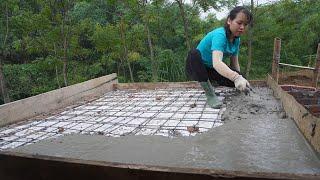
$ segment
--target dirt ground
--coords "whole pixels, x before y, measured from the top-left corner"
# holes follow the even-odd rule
[[[297,71],[288,72],[280,71],[279,74],[279,84],[281,85],[286,84],[304,86],[312,86],[313,76],[313,71],[309,70],[301,70]]]
[[[314,72],[311,70],[300,70],[298,71],[294,71],[288,72],[280,71],[279,74],[279,85],[293,85],[289,90],[284,89],[285,91],[289,91],[288,93],[292,95],[295,99],[307,109],[315,116],[320,117],[319,98],[320,93],[318,88],[320,87],[319,80],[317,89],[312,89],[313,85]],[[310,89],[306,89],[306,87],[310,87]]]

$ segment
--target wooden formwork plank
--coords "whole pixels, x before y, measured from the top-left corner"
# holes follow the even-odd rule
[[[318,153],[320,153],[320,119],[310,113],[304,106],[297,102],[295,98],[282,89],[270,75],[268,75],[268,77],[267,82],[271,89],[273,90],[276,97],[280,98],[281,101],[284,109],[288,116],[294,119],[298,127],[304,136],[307,140]]]
[[[149,83],[120,83],[114,84],[114,89],[156,89],[176,88],[199,88],[201,87],[197,81],[190,81],[188,82],[167,82]],[[250,84],[254,86],[267,86],[266,81],[264,80],[253,80],[249,82],[251,83]]]
[[[33,117],[43,113],[47,113],[53,110],[55,110],[66,106],[90,96],[99,96],[113,89],[113,84],[118,82],[116,73],[87,81],[59,89],[20,100],[5,104],[0,106],[0,126],[4,126],[13,123]]]
[[[97,161],[73,159],[68,158],[26,154],[14,152],[0,152],[0,157],[1,161],[0,166],[0,179],[12,180],[21,179],[44,179],[48,180],[53,179],[96,179],[114,179],[129,180],[134,179],[147,180],[151,179],[156,180],[160,179],[173,180],[188,180],[199,179],[203,180],[220,179],[312,179],[320,179],[319,175],[285,173],[257,172],[233,171],[198,168],[166,167],[162,166],[140,165],[134,164],[114,163]]]
[[[176,88],[200,88],[200,86],[197,81],[193,81],[189,82],[167,82],[149,83],[119,83],[114,85],[114,88],[117,89],[157,89]]]
[[[266,87],[267,85],[266,81],[264,80],[249,80],[250,85],[253,86],[262,87]]]
[[[272,76],[276,81],[277,82],[278,82],[279,74],[279,65],[280,59],[281,43],[281,39],[279,38],[275,38],[274,41],[273,59],[272,64]]]
[[[316,59],[316,63],[314,72],[313,85],[316,89],[317,88],[319,76],[320,70],[320,42],[318,45]]]

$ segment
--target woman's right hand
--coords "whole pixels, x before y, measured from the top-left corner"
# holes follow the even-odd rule
[[[238,75],[238,77],[236,77],[234,81],[235,85],[235,86],[238,90],[243,91],[248,90],[246,89],[250,88],[250,84],[249,83],[246,79],[241,76],[243,75]]]

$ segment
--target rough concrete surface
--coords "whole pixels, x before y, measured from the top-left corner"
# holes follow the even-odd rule
[[[96,135],[92,136],[88,135],[73,135],[60,137],[56,139],[46,140],[31,145],[13,149],[11,151],[79,159],[137,164],[199,168],[209,168],[240,171],[259,172],[299,173],[308,174],[320,174],[320,161],[315,153],[302,136],[292,120],[286,117],[282,110],[280,103],[272,95],[272,91],[268,88],[254,88],[254,92],[247,96],[240,94],[236,94],[226,99],[227,101],[227,109],[224,113],[223,118],[226,122],[225,124],[193,137],[181,137],[143,136],[107,137]]]

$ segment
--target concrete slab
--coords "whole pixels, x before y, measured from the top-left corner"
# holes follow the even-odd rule
[[[198,135],[182,137],[178,136],[138,136],[108,137],[96,135],[79,135],[63,136],[56,139],[52,139],[41,141],[37,143],[10,150],[12,152],[25,153],[33,155],[46,155],[56,157],[60,157],[111,162],[172,167],[218,169],[235,171],[258,172],[269,172],[320,175],[320,161],[316,154],[306,141],[297,128],[292,119],[286,117],[279,102],[274,98],[270,89],[266,88],[254,88],[254,92],[249,97],[242,94],[235,94],[227,98],[227,107],[221,119],[225,124]]]

